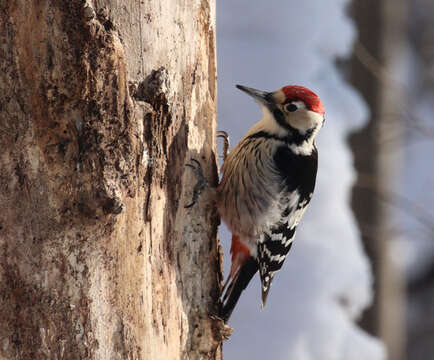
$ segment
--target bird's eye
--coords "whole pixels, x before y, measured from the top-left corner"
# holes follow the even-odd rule
[[[298,109],[297,105],[293,104],[295,103],[291,103],[286,106],[286,110],[289,112],[293,112],[297,110]]]

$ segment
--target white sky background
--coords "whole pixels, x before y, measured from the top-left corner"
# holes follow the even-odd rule
[[[348,131],[362,125],[366,118],[367,109],[356,91],[344,82],[334,65],[335,57],[348,55],[355,36],[355,29],[345,14],[346,0],[275,0],[266,2],[257,0],[226,1],[217,2],[219,111],[218,116],[218,128],[229,132],[233,146],[241,137],[261,116],[259,106],[249,97],[235,88],[236,83],[264,90],[274,90],[288,84],[304,85],[315,91],[325,104],[326,122],[318,137],[319,167],[316,190],[310,206],[300,224],[293,247],[281,271],[276,274],[265,310],[260,310],[259,276],[255,276],[242,296],[229,324],[235,329],[231,339],[224,343],[224,359],[347,360],[386,359],[382,344],[362,331],[354,324],[354,320],[371,299],[371,274],[367,259],[363,253],[358,232],[349,204],[350,187],[354,178],[351,154],[345,142]],[[225,263],[226,275],[229,265],[230,233],[222,226],[220,232],[220,239],[225,249]]]

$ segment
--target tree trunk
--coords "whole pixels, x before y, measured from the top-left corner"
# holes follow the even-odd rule
[[[402,92],[391,80],[388,74],[396,65],[399,53],[404,48],[402,42],[406,21],[405,0],[355,0],[352,4],[353,17],[358,28],[359,40],[351,64],[351,81],[361,92],[370,109],[370,117],[368,123],[362,128],[352,133],[348,140],[354,155],[354,163],[358,177],[353,189],[351,202],[360,230],[366,253],[370,259],[375,279],[373,286],[374,296],[372,306],[365,311],[361,320],[361,326],[370,333],[381,338],[387,348],[389,359],[405,360],[405,304],[404,277],[391,252],[391,242],[394,237],[392,231],[392,220],[389,206],[383,202],[395,187],[399,169],[401,137],[398,132],[402,127],[400,110],[405,108],[405,98]]]
[[[193,209],[183,209],[191,198],[194,176],[184,165],[193,157],[200,160],[210,181],[217,181],[215,154],[216,100],[215,4],[207,1],[90,1],[68,0],[56,1],[10,1],[0,4],[0,343],[0,359],[219,359],[222,323],[208,316],[215,312],[221,277],[221,265],[216,236],[218,221],[213,203],[205,195]]]

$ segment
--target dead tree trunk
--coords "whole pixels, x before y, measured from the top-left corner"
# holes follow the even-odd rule
[[[215,4],[208,1],[102,1],[98,0],[18,1],[0,2],[0,359],[217,359],[221,357],[218,324],[207,315],[214,311],[219,290],[220,266],[216,236],[217,218],[213,205],[204,198],[190,211],[183,208],[190,199],[194,178],[184,165],[192,157],[201,161],[209,179],[217,180],[215,160],[216,87],[215,28]]]

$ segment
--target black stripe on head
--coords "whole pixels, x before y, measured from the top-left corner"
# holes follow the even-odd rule
[[[310,137],[313,133],[313,129],[308,130],[305,134],[301,134],[298,130],[290,125],[285,121],[285,117],[282,111],[274,104],[266,104],[269,110],[273,116],[274,120],[282,127],[288,131],[288,135],[284,137],[279,137],[262,131],[252,135],[249,137],[262,137],[260,136],[271,138],[275,138],[283,141],[290,144],[300,145]]]
[[[311,137],[312,133],[313,133],[313,129],[309,129],[305,134],[301,134],[298,130],[290,125],[285,121],[285,117],[282,111],[277,107],[273,104],[274,105],[269,106],[269,109],[273,115],[274,118],[278,124],[290,132],[291,143],[295,143],[296,145],[300,145],[301,143]]]
[[[286,123],[284,115],[282,111],[274,105],[273,105],[269,107],[269,108],[274,117],[274,118],[279,125],[290,131],[296,130],[292,127],[287,123]]]

